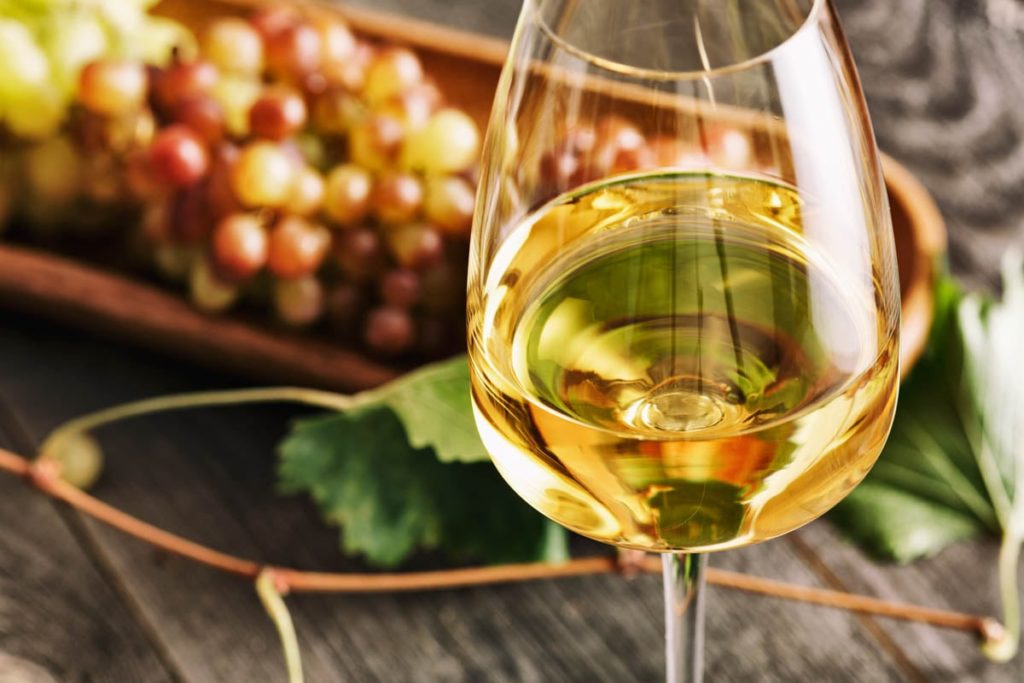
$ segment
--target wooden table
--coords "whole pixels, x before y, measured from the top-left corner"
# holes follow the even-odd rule
[[[8,476],[0,477],[0,682],[89,681],[99,683],[166,681],[249,683],[284,680],[277,639],[250,585],[155,551],[54,504]],[[984,2],[945,0],[840,0],[840,6],[859,59],[883,148],[915,170],[936,194],[951,223],[954,266],[968,280],[989,282],[1000,250],[1023,237],[1016,220],[1024,208],[1024,70],[1024,15],[1013,0]],[[299,596],[290,598],[309,681],[656,681],[662,676],[660,590],[656,578],[601,577],[403,596]],[[307,501],[275,496],[273,446],[296,413],[281,407],[198,412],[131,423],[103,433],[109,464],[97,494],[153,522],[232,553],[319,570],[354,567],[339,557],[336,535],[321,524]],[[1024,657],[1002,668],[985,662],[970,636],[711,588],[708,618],[708,677],[710,681],[1019,681],[1024,679]],[[238,385],[239,380],[210,374],[66,329],[4,314],[0,336],[0,444],[28,454],[49,429],[71,416],[119,402],[171,392]],[[713,565],[807,585],[825,586],[975,613],[997,614],[996,547],[992,542],[966,543],[908,568],[877,566],[843,541],[825,521],[778,541],[713,557]],[[500,34],[512,27],[515,0],[371,0],[373,4]],[[1007,13],[995,31],[981,21],[985,10]]]

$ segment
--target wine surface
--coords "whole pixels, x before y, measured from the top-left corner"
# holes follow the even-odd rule
[[[649,550],[717,550],[771,538],[796,528],[830,509],[864,477],[880,451],[891,424],[898,384],[898,340],[893,321],[876,309],[876,288],[871,278],[847,282],[804,236],[808,208],[795,189],[763,180],[706,173],[672,173],[628,177],[589,186],[554,200],[510,230],[487,271],[470,278],[470,327],[474,404],[480,433],[500,472],[522,497],[546,515],[580,534],[619,545]]]

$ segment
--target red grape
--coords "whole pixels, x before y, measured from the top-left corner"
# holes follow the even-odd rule
[[[176,241],[191,244],[200,244],[206,241],[214,226],[214,221],[209,209],[205,189],[202,183],[198,183],[179,190],[173,194],[171,199],[169,221],[172,238]]]
[[[581,183],[583,172],[582,162],[578,155],[564,145],[560,145],[555,149],[547,152],[541,157],[539,170],[542,183],[556,192],[561,192]]]
[[[441,357],[452,350],[451,345],[452,329],[458,327],[449,320],[433,317],[428,317],[419,321],[416,334],[416,351],[427,358],[436,358]]]
[[[277,78],[299,84],[309,74],[318,70],[322,62],[323,45],[321,35],[307,23],[298,23],[286,26],[266,37],[266,67]]]
[[[78,98],[84,107],[95,113],[110,116],[124,115],[142,108],[145,101],[147,90],[147,74],[145,69],[140,63],[124,61],[96,61],[89,64],[80,72]]]
[[[285,279],[292,279],[313,274],[320,267],[330,245],[331,237],[329,231],[322,226],[294,216],[288,216],[281,220],[273,229],[270,236],[268,268],[272,274]]]
[[[232,187],[232,179],[234,167],[240,154],[238,147],[228,142],[222,142],[213,149],[210,168],[206,182],[207,203],[211,214],[216,220],[242,210],[242,204],[236,196]]]
[[[670,136],[659,136],[651,141],[650,148],[653,154],[655,164],[660,167],[669,168],[706,168],[708,164],[708,159],[700,150],[678,138]]]
[[[448,316],[464,308],[460,298],[464,295],[466,278],[464,270],[453,267],[449,261],[443,261],[423,271],[421,282],[421,304],[423,308],[439,316]]]
[[[385,273],[379,284],[379,291],[381,299],[387,304],[399,308],[409,308],[418,302],[421,291],[420,277],[417,273],[406,269],[396,269]]]
[[[646,144],[646,140],[638,128],[628,120],[622,117],[614,115],[609,115],[602,118],[598,123],[596,129],[596,137],[593,150],[587,158],[586,181],[611,172],[620,156],[637,150]]]
[[[269,4],[260,8],[250,16],[249,22],[260,35],[263,40],[267,41],[284,30],[297,24],[301,19],[299,12],[292,6],[281,4]]]
[[[371,311],[368,315],[364,335],[364,341],[371,350],[384,355],[397,355],[409,349],[415,340],[415,325],[407,312],[398,308],[388,307],[381,307]]]
[[[335,236],[333,247],[333,255],[340,268],[352,280],[363,282],[380,269],[383,259],[383,250],[380,237],[374,230],[367,228],[355,228],[341,233]]]
[[[343,227],[351,227],[363,221],[368,214],[373,184],[372,176],[365,170],[353,164],[344,164],[334,168],[327,177],[324,196],[324,209],[328,216]]]
[[[332,328],[339,333],[346,336],[351,335],[361,319],[364,311],[364,297],[360,288],[352,284],[344,283],[333,288],[327,293],[325,302],[326,316]]]
[[[619,174],[632,172],[652,167],[655,163],[655,158],[654,153],[649,146],[645,144],[635,148],[625,148],[618,150],[613,159],[610,172],[614,174]]]
[[[156,177],[149,162],[148,152],[143,151],[136,151],[126,157],[124,168],[124,177],[126,186],[132,197],[145,202],[151,202],[157,200],[164,193],[165,189]]]
[[[451,176],[432,179],[427,186],[424,209],[428,220],[447,234],[458,236],[468,234],[472,222],[475,203],[475,189],[464,179],[457,176]]]
[[[170,116],[173,121],[187,126],[209,144],[214,145],[222,140],[226,131],[225,114],[221,105],[209,95],[197,95],[179,102],[173,109]]]
[[[273,86],[266,89],[249,110],[249,125],[251,133],[257,136],[279,141],[292,136],[305,126],[307,115],[306,104],[302,97],[292,89],[281,86]]]
[[[158,72],[153,83],[153,99],[163,112],[172,112],[179,103],[198,96],[209,94],[218,83],[219,75],[217,68],[209,61],[200,59],[189,62],[175,62],[162,71]]]
[[[177,187],[185,187],[193,184],[203,177],[209,166],[209,157],[206,148],[196,134],[187,127],[180,124],[174,124],[162,130],[155,138],[149,150],[149,160],[154,176],[163,183]]]
[[[231,280],[243,280],[251,277],[261,270],[267,262],[270,247],[265,228],[255,215],[240,213],[227,216],[218,223],[213,233],[211,248],[217,273]]]
[[[709,125],[706,130],[705,141],[707,154],[715,164],[724,169],[731,170],[748,170],[753,161],[753,148],[749,135],[734,127],[723,125]]]
[[[411,222],[417,218],[422,208],[424,195],[423,185],[417,177],[411,174],[394,171],[380,176],[375,185],[372,199],[374,214],[381,223],[395,225]]]
[[[414,224],[399,227],[389,230],[386,236],[389,248],[397,263],[406,268],[417,269],[428,267],[439,262],[443,256],[444,248],[443,240],[439,233],[428,225]]]

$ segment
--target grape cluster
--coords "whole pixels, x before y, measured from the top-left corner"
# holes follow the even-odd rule
[[[474,200],[480,133],[472,117],[447,104],[414,52],[401,46],[373,44],[355,35],[341,19],[327,14],[308,15],[286,6],[267,6],[246,19],[223,16],[206,25],[190,47],[182,43],[162,66],[137,58],[102,56],[85,61],[79,69],[66,124],[55,134],[23,150],[29,213],[44,214],[60,207],[87,205],[95,216],[113,208],[137,217],[137,228],[123,232],[125,248],[147,260],[163,278],[186,288],[195,307],[214,314],[238,307],[269,311],[281,326],[318,328],[381,356],[440,356],[461,344],[463,272]],[[45,225],[47,215],[28,215],[28,220]]]
[[[692,139],[673,135],[647,135],[629,119],[618,115],[605,115],[592,122],[579,122],[557,135],[557,142],[539,159],[538,182],[542,195],[551,198],[584,184],[616,175],[656,169],[696,170],[714,168],[726,171],[748,171],[756,169],[769,175],[778,175],[777,169],[762,168],[754,148],[751,131],[719,122],[703,124],[701,134]]]

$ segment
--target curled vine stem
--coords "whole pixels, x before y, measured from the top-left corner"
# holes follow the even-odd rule
[[[212,549],[138,519],[94,497],[62,479],[46,453],[62,441],[121,420],[171,410],[272,402],[292,402],[334,410],[347,410],[360,403],[350,396],[301,388],[265,388],[182,394],[143,400],[100,411],[71,420],[54,430],[44,441],[36,462],[0,448],[0,469],[21,477],[41,492],[144,542],[217,570],[254,580],[260,599],[276,627],[284,649],[290,683],[303,683],[297,636],[283,597],[290,592],[372,593],[434,590],[565,577],[618,573],[629,576],[639,572],[660,573],[658,558],[637,556],[576,558],[560,564],[537,563],[404,573],[318,573],[285,568],[267,568],[261,564]],[[831,590],[800,586],[713,568],[706,575],[710,584],[742,591],[877,616],[929,624],[933,626],[973,632],[981,638],[984,652],[996,661],[1007,661],[1016,651],[1016,638],[1009,635],[1019,632],[1019,613],[1006,612],[1011,629],[991,618],[883,600]],[[1016,562],[1019,545],[1005,555],[1004,562]]]

